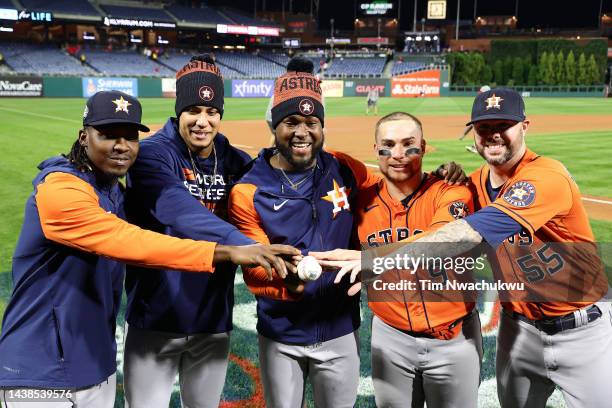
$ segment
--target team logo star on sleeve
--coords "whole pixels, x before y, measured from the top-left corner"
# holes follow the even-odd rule
[[[115,111],[116,112],[122,111],[129,114],[129,112],[128,107],[132,105],[129,101],[124,99],[121,95],[120,98],[112,101],[116,106]]]
[[[466,217],[469,213],[469,209],[465,203],[461,201],[457,201],[452,203],[449,207],[449,211],[451,215],[454,219],[460,219]]]
[[[504,99],[493,94],[492,96],[486,99],[487,104],[486,106],[486,110],[488,110],[492,108],[501,109],[501,105],[500,104]]]
[[[505,201],[516,207],[523,208],[528,206],[532,204],[535,199],[536,194],[536,190],[534,185],[529,182],[525,181],[519,181],[515,183],[504,193],[503,198]]]
[[[515,188],[512,193],[512,197],[522,201],[525,199],[523,198],[529,194],[526,190],[521,187],[517,188]]]

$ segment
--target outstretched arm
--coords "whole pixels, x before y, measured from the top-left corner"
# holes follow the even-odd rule
[[[296,270],[291,261],[297,261],[302,255],[296,250],[292,258],[285,263],[286,269],[282,270],[276,269],[276,274],[270,274],[261,267],[243,267],[243,274],[245,282],[253,294],[283,300],[293,300],[303,289],[303,282],[295,279]],[[269,240],[264,230],[257,212],[254,206],[253,199],[256,190],[256,186],[248,184],[238,184],[231,190],[229,202],[229,213],[230,221],[243,233],[248,237],[262,244],[269,244]]]
[[[454,243],[458,245],[415,245],[385,246],[368,250],[367,259],[373,259],[379,257],[394,257],[398,255],[402,257],[415,258],[419,257],[432,258],[453,257],[469,251],[482,242],[482,236],[464,220],[458,220],[447,224],[432,232],[418,235],[418,239],[412,239],[416,243]],[[350,274],[350,282],[355,284],[349,290],[349,296],[357,293],[360,288],[360,282],[355,283],[358,276],[363,268],[361,254],[357,251],[353,253],[341,252],[337,251],[314,253],[309,253],[318,259],[320,264],[324,267],[335,267],[340,269],[334,282],[339,282],[345,274]]]

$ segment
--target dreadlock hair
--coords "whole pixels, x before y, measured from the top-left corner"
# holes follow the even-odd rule
[[[83,172],[92,171],[92,169],[87,153],[85,146],[81,144],[80,140],[78,138],[73,144],[69,153],[67,154],[63,154],[63,156],[76,166],[79,171]]]

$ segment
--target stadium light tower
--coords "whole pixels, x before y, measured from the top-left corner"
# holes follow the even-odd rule
[[[330,44],[332,52],[332,56],[333,58],[334,40],[334,18],[332,18],[330,19],[331,29],[331,42]]]
[[[378,18],[377,21],[377,30],[378,36],[377,45],[377,49],[380,49],[380,45],[381,31],[381,18]]]
[[[415,32],[417,31],[416,24],[417,26],[417,0],[414,0],[414,7],[413,20],[413,24],[412,31]]]
[[[515,3],[515,13],[514,15],[518,21],[519,0],[516,0]]]
[[[457,8],[456,25],[456,32],[455,39],[458,40],[459,35],[459,31],[460,13],[460,1],[462,0],[458,0],[457,4]],[[517,2],[519,1],[517,0],[516,0]]]

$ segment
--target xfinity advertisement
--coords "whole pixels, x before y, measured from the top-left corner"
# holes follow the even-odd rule
[[[274,80],[232,80],[232,97],[244,98],[267,97],[272,96],[274,88]]]

